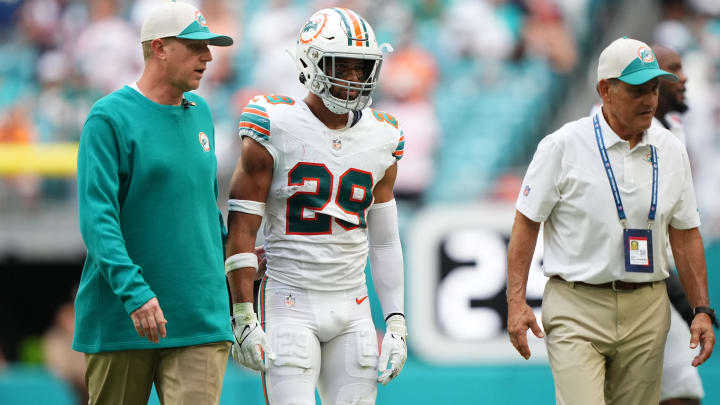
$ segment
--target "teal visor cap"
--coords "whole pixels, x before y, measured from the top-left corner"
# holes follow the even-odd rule
[[[175,37],[180,38],[194,40],[209,40],[209,45],[220,46],[231,46],[233,43],[233,39],[228,36],[212,33],[207,26],[203,26],[198,21],[194,21],[180,33]]]
[[[675,82],[679,80],[677,76],[669,72],[660,69],[656,59],[654,55],[652,55],[653,61],[644,63],[640,58],[635,58],[622,72],[618,79],[631,85],[638,85],[643,84],[657,77]]]

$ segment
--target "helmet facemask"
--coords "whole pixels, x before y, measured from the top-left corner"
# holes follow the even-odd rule
[[[372,101],[371,95],[377,86],[382,60],[382,56],[370,54],[352,53],[323,53],[318,49],[311,49],[309,55],[318,57],[313,62],[314,72],[311,76],[312,80],[309,87],[312,92],[321,97],[326,107],[334,113],[339,114],[361,110],[370,105]],[[356,81],[343,79],[338,76],[344,74],[338,65],[344,64],[345,60],[358,60],[362,62],[362,74]]]

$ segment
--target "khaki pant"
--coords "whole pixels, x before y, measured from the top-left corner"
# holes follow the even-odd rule
[[[670,323],[669,301],[664,283],[660,282],[635,290],[615,292],[611,289],[583,286],[551,278],[546,285],[542,307],[542,320],[546,335],[545,340],[555,384],[557,405],[657,405],[659,401],[664,347]]]
[[[86,355],[87,370],[85,378],[89,393],[89,405],[117,404],[128,405],[147,404],[154,381],[160,401],[163,405],[210,405],[219,403],[231,342],[219,342],[201,345],[161,349],[114,351]]]

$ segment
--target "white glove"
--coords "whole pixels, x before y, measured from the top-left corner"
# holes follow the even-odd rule
[[[386,332],[382,343],[378,366],[379,377],[377,381],[385,385],[399,374],[403,367],[407,358],[407,348],[406,344],[407,332],[405,318],[401,315],[397,314],[389,317],[386,323]],[[386,368],[389,360],[390,367]]]
[[[266,335],[260,326],[256,315],[253,311],[251,303],[237,303],[233,305],[233,319],[234,321],[233,330],[236,341],[232,347],[232,356],[235,361],[241,365],[254,370],[265,372],[267,369],[267,364],[263,361],[262,352],[271,360],[277,358],[271,348]]]

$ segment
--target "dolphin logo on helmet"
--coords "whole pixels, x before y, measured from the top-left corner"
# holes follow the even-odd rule
[[[353,11],[345,8],[329,8],[318,11],[311,16],[299,33],[296,48],[295,59],[299,74],[299,80],[309,91],[319,96],[327,108],[334,113],[340,114],[364,109],[372,104],[371,96],[377,85],[383,58],[382,49],[386,44],[379,47],[374,31],[364,18]],[[343,80],[335,76],[335,58],[359,59],[363,61],[365,74],[360,81]],[[334,86],[347,89],[345,98],[335,97],[329,90]],[[357,95],[351,98],[351,91]]]

